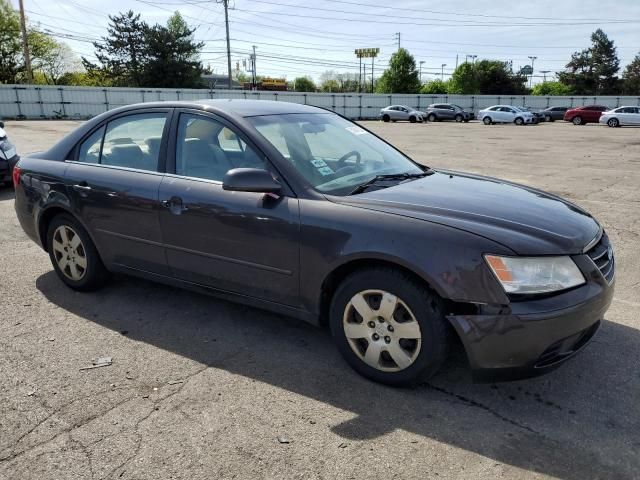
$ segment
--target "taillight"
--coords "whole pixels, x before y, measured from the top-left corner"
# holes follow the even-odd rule
[[[16,165],[13,170],[12,177],[14,187],[18,186],[20,182],[21,169],[20,167]]]

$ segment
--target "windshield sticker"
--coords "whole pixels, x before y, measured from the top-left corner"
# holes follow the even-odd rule
[[[324,176],[332,175],[334,173],[332,169],[330,167],[326,166],[324,167],[318,168],[318,172],[322,174]]]
[[[346,129],[346,130],[355,135],[362,135],[367,133],[366,130],[363,129],[357,126],[352,126],[344,128]]]
[[[311,162],[314,166],[318,168],[327,166],[326,162],[324,160],[320,159],[314,159],[316,160],[312,160]]]

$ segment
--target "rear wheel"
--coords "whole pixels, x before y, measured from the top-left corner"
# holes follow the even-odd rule
[[[432,113],[428,115],[428,121],[433,122],[435,122],[437,119],[436,115]]]
[[[389,122],[390,120],[390,116],[388,114],[384,114],[382,118],[383,121],[385,122]]]
[[[392,269],[382,268],[359,271],[347,277],[339,287],[332,300],[330,310],[330,321],[332,333],[340,352],[348,363],[362,375],[375,381],[391,385],[410,385],[436,374],[446,357],[449,341],[449,332],[440,298],[421,284],[402,272]]]
[[[459,114],[458,113],[455,117],[455,121],[458,123],[461,123],[463,120],[463,116]]]
[[[620,124],[619,123],[618,119],[614,118],[612,118],[608,120],[607,125],[612,128],[619,127]]]
[[[107,279],[108,274],[91,239],[85,229],[70,215],[63,214],[55,217],[48,226],[47,235],[47,249],[55,271],[63,282],[73,289],[83,291],[93,290],[102,286]]]
[[[579,116],[577,116],[572,119],[572,123],[575,125],[582,125],[583,123],[583,121],[581,117]]]
[[[483,123],[486,125],[491,125],[492,123],[492,119],[490,117],[486,116],[483,119]]]

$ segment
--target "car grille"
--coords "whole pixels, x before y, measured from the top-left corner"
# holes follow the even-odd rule
[[[606,280],[610,283],[613,282],[615,266],[613,251],[607,235],[604,231],[599,241],[592,247],[586,253],[598,268]]]

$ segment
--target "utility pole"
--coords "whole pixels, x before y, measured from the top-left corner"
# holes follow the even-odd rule
[[[441,67],[442,71],[441,69],[441,79],[443,82],[444,78],[444,67],[448,64],[442,64]]]
[[[226,39],[227,50],[228,72],[228,87],[230,91],[232,87],[232,78],[231,61],[230,42],[229,31],[228,10],[228,6],[229,0],[217,0],[217,3],[222,3],[224,7],[225,15]]]
[[[537,56],[528,56],[529,59],[531,59],[531,72],[529,84],[529,88],[531,88],[532,84],[533,73],[534,63],[537,58]]]
[[[398,51],[401,47],[401,32],[397,32],[395,35],[397,39],[397,41]]]
[[[253,54],[252,61],[253,69],[252,67],[253,75],[253,89],[257,91],[257,81],[256,60],[256,47],[257,46],[253,45]]]
[[[23,0],[19,0],[20,16],[22,34],[23,52],[26,70],[26,75],[27,83],[31,84],[33,79],[31,65],[27,36],[25,16],[24,9]]]
[[[420,61],[419,64],[419,78],[421,85],[422,83],[422,65],[426,62],[424,61]]]
[[[458,66],[458,54],[456,54],[456,67],[455,67],[457,70]]]
[[[359,78],[358,89],[361,94],[362,90],[362,56],[358,55],[359,61]],[[357,55],[357,50],[356,53]]]
[[[372,64],[371,83],[371,93],[374,93],[374,65],[375,55],[372,55],[371,58]]]

